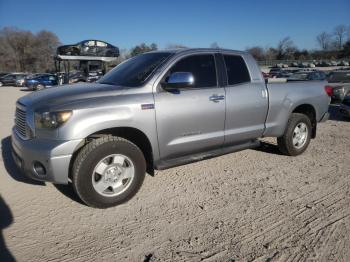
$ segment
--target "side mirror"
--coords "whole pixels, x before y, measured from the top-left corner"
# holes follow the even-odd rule
[[[162,85],[165,89],[173,89],[190,87],[194,85],[195,80],[193,74],[189,72],[175,72],[171,74]]]

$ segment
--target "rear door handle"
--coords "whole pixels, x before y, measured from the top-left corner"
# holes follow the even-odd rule
[[[209,100],[213,102],[220,102],[218,101],[223,100],[226,98],[224,97],[226,96],[222,95],[213,94],[213,95],[209,97]]]

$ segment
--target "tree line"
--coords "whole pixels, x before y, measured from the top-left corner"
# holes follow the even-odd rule
[[[286,37],[279,41],[276,47],[270,47],[264,48],[260,46],[256,46],[245,49],[249,52],[259,61],[268,60],[308,60],[315,59],[319,60],[326,59],[335,59],[350,58],[350,26],[338,25],[334,29],[331,33],[326,32],[322,32],[316,36],[315,40],[319,47],[320,48],[316,50],[298,49],[290,37]]]
[[[43,30],[37,33],[33,33],[29,31],[6,27],[0,30],[0,72],[10,72],[14,71],[19,72],[41,72],[52,71],[54,68],[54,62],[53,57],[56,51],[56,48],[61,44],[58,37],[53,33],[49,31]]]
[[[28,31],[10,27],[5,27],[0,30],[0,72],[55,72],[54,59],[57,47],[62,44],[55,33],[45,30],[35,33]],[[338,25],[331,33],[327,32],[322,32],[316,36],[316,41],[319,46],[319,50],[298,49],[290,37],[286,37],[279,41],[276,47],[266,47],[256,46],[245,49],[249,52],[258,60],[299,60],[322,59],[331,59],[350,58],[350,26]],[[149,45],[142,43],[130,49],[124,49],[120,50],[121,55],[114,64],[118,64],[124,60],[142,53],[158,49],[157,44],[153,43]],[[184,48],[185,46],[181,44],[169,44],[166,48],[170,49],[175,48]],[[215,42],[210,45],[211,48],[220,48],[219,43]]]

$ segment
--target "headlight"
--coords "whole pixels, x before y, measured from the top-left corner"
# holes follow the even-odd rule
[[[51,112],[35,113],[35,127],[39,129],[53,129],[58,127],[68,121],[72,114],[72,111],[61,111],[57,112]]]

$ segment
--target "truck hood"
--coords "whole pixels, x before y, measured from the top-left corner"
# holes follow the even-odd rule
[[[105,97],[114,96],[120,94],[123,87],[102,84],[80,83],[82,84],[66,85],[49,88],[31,93],[19,99],[18,102],[26,106],[34,109],[41,107],[48,107],[52,108],[57,106],[61,106],[84,99],[89,99],[107,96]]]

